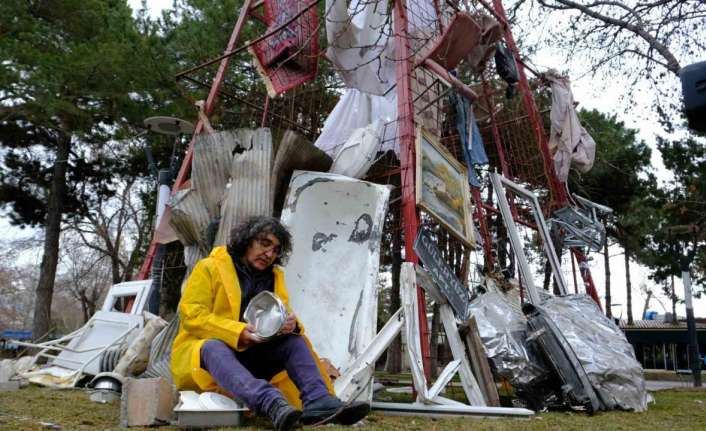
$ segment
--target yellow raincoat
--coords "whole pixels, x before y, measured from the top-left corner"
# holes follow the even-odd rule
[[[171,362],[171,370],[175,384],[179,390],[213,391],[226,392],[219,388],[207,370],[200,367],[200,349],[208,339],[218,339],[237,351],[246,350],[238,345],[240,334],[247,324],[238,320],[241,306],[241,290],[234,265],[226,247],[216,247],[208,257],[198,262],[188,280],[178,307],[180,323],[179,330],[172,347]],[[288,377],[285,370],[272,377],[271,383],[279,389],[293,406],[301,409],[301,402],[297,388]],[[289,310],[288,295],[285,285],[283,271],[278,267],[274,267],[274,294],[281,299]],[[329,390],[333,394],[331,382],[309,341],[303,334],[303,326],[298,322],[298,326],[319,366],[322,376]]]

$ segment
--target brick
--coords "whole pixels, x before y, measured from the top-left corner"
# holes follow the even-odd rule
[[[147,379],[126,379],[122,387],[121,406],[121,423],[122,427],[139,426],[151,426],[167,424],[174,419],[174,408],[178,399],[176,388],[165,379],[160,377]]]

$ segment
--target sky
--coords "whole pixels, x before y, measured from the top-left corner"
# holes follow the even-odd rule
[[[664,169],[658,153],[654,148],[655,136],[660,130],[655,114],[643,103],[638,100],[633,106],[620,98],[624,92],[624,83],[618,78],[609,82],[598,83],[578,65],[574,74],[571,68],[572,87],[576,101],[585,109],[596,109],[605,113],[613,113],[629,127],[638,130],[639,136],[653,147],[653,165],[660,178],[667,179],[668,175]],[[626,306],[624,258],[620,248],[614,245],[610,250],[611,277],[613,312],[615,316],[627,316]],[[648,278],[648,270],[632,262],[631,267],[633,314],[639,320],[645,298],[639,287],[642,283],[652,286],[658,300],[671,312],[671,303],[661,292],[661,288],[654,285]],[[605,280],[602,254],[591,254],[589,263],[594,283],[603,300]],[[564,59],[555,53],[539,51],[532,59],[532,64],[542,70],[564,64]],[[10,225],[5,214],[0,213],[0,238],[27,237],[38,234],[37,230],[20,230]],[[172,0],[148,0],[147,5],[151,15],[157,17],[163,8],[171,7]],[[694,300],[694,309],[697,317],[706,317],[706,297]],[[679,297],[683,299],[683,286],[680,278],[675,278],[675,291]],[[662,313],[666,312],[657,300],[653,300],[650,309]],[[39,256],[33,252],[23,258],[38,263]],[[141,6],[141,0],[128,0],[135,11]],[[684,305],[679,303],[676,310],[679,316],[685,316]],[[563,268],[570,268],[570,263],[565,260]],[[571,283],[571,276],[569,272],[567,279]],[[233,20],[237,18],[234,10]]]

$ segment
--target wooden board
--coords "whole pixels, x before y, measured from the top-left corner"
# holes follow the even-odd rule
[[[499,398],[496,386],[493,377],[478,330],[477,324],[474,317],[471,317],[460,329],[461,336],[464,341],[473,372],[477,379],[484,397],[488,406],[500,406]]]

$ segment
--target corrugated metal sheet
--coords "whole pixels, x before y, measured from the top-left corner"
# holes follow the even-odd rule
[[[195,138],[191,177],[192,187],[200,192],[202,196],[211,219],[217,218],[220,214],[220,205],[226,185],[229,179],[232,160],[235,148],[245,148],[243,139],[247,134],[238,130],[206,134],[198,134]]]
[[[238,129],[238,134],[246,150],[233,156],[230,171],[231,182],[225,193],[220,212],[221,218],[219,229],[214,246],[226,244],[231,230],[234,226],[252,216],[272,214],[272,195],[271,174],[273,154],[271,131],[267,128],[253,129]]]
[[[303,324],[309,337],[320,356],[325,357],[344,372],[376,335],[377,305],[377,287],[380,239],[390,192],[388,187],[334,174],[314,172],[295,171],[290,184],[281,219],[289,228],[293,239],[293,253],[285,268],[285,275],[292,307]],[[370,399],[372,391],[363,391],[362,399]],[[361,381],[366,381],[368,376],[361,376]]]
[[[327,154],[315,146],[305,138],[293,131],[289,130],[285,132],[275,157],[272,172],[272,185],[274,189],[274,215],[278,217],[281,213],[289,183],[294,170],[299,170],[327,172],[331,166],[332,160]]]
[[[204,204],[201,194],[197,190],[191,189],[189,190],[181,190],[174,194],[168,204],[172,208],[172,213],[169,223],[174,230],[180,241],[186,246],[195,245],[199,247],[204,255],[208,252],[205,241],[205,231],[208,225],[210,217]]]

